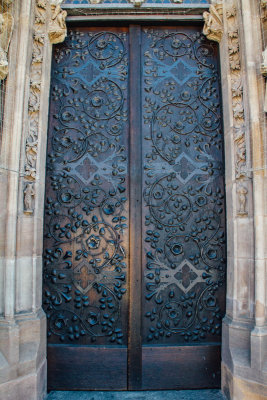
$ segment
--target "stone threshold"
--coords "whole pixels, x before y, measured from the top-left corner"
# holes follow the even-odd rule
[[[118,391],[120,392],[111,391],[53,391],[48,394],[46,400],[224,400],[225,398],[222,394],[220,390],[183,390],[179,391],[171,390],[166,391]]]

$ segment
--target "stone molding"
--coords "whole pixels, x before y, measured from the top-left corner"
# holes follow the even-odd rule
[[[210,5],[209,12],[205,11],[203,14],[204,21],[205,21],[203,29],[203,34],[210,40],[215,41],[219,43],[221,40],[223,33],[223,5],[221,1],[216,2],[218,3],[212,4]]]
[[[131,4],[135,7],[140,7],[144,2],[145,4],[146,0],[127,0],[127,2]],[[77,4],[77,6],[82,4],[86,5],[90,4],[91,5],[99,4],[103,3],[103,0],[87,0],[87,4],[86,2],[82,3],[81,2]],[[170,3],[179,4],[184,3],[184,0],[169,0],[172,2]],[[115,3],[113,3],[118,9],[121,8],[121,3],[119,2]],[[150,4],[156,5],[157,3],[155,2],[153,3],[148,4],[145,6],[149,7]],[[185,2],[185,5],[189,5],[188,3],[186,4]],[[73,5],[75,4],[74,2]]]

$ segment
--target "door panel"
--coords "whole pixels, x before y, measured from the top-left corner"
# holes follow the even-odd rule
[[[132,25],[128,27],[105,27],[75,28],[70,31],[65,43],[55,46],[53,56],[47,158],[45,213],[43,306],[48,320],[48,389],[84,390],[167,389],[214,387],[220,386],[220,358],[221,324],[225,304],[225,227],[223,150],[217,45],[210,42],[201,34],[201,27],[144,26]]]
[[[44,306],[48,320],[48,338],[49,386],[60,388],[68,387],[99,388],[108,386],[119,389],[126,388],[127,364],[126,350],[127,342],[128,307],[127,281],[128,249],[128,140],[129,125],[128,112],[128,28],[94,29],[72,30],[64,44],[55,47],[53,58],[47,163],[45,218],[44,265]],[[103,376],[99,379],[100,370],[94,367],[97,358],[111,367],[103,383]],[[117,369],[121,380],[114,380],[114,374],[110,372]],[[70,380],[66,382],[66,370],[70,370]]]
[[[222,148],[223,144],[221,120],[217,47],[200,35],[198,28],[153,27],[142,29],[142,101],[143,201],[143,294],[143,344],[150,347],[144,351],[145,364],[153,370],[163,362],[165,373],[156,379],[155,384],[167,388],[176,386],[176,375],[172,374],[174,361],[166,363],[172,357],[177,357],[176,363],[178,368],[186,367],[179,384],[186,388],[197,365],[195,357],[187,356],[196,352],[211,373],[202,376],[202,385],[218,386],[219,382],[219,357],[215,364],[213,353],[218,354],[217,346],[221,339],[221,319],[224,313],[225,243],[224,189]],[[145,380],[149,370],[144,367],[143,376]],[[161,346],[178,346],[172,352],[171,347],[162,348]],[[198,388],[200,382],[193,381]],[[148,383],[145,388],[151,388]]]

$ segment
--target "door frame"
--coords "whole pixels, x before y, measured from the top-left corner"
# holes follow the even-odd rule
[[[259,32],[259,22],[255,22],[256,0],[250,7],[249,0],[225,0],[223,10],[223,31],[220,46],[224,131],[227,226],[227,311],[223,322],[222,351],[222,381],[229,392],[235,373],[243,379],[254,379],[251,369],[251,342],[256,349],[264,319],[261,306],[266,304],[265,295],[266,279],[262,262],[264,258],[263,224],[262,219],[263,214],[264,162],[262,153],[263,143],[263,132],[261,128],[261,111],[257,98],[262,99],[263,80],[257,77],[256,69],[250,65],[260,59],[261,43]],[[10,69],[7,87],[4,129],[2,144],[3,164],[10,171],[9,182],[3,184],[7,194],[8,213],[6,219],[5,240],[9,245],[7,257],[17,263],[16,286],[13,272],[5,275],[5,285],[10,291],[5,293],[4,297],[13,296],[13,301],[6,301],[4,312],[5,319],[15,318],[15,324],[22,329],[29,324],[36,323],[40,328],[33,333],[31,342],[38,344],[35,357],[39,358],[38,369],[42,368],[42,377],[37,384],[45,390],[45,361],[46,355],[45,318],[41,308],[42,253],[45,169],[48,114],[52,46],[49,37],[49,26],[51,22],[51,6],[41,7],[37,3],[25,1],[16,4],[16,13],[22,35],[11,42],[10,53]],[[25,172],[28,163],[29,147],[28,136],[33,133],[36,138],[34,171],[30,177]],[[151,15],[131,14],[122,15],[120,20],[154,20],[166,18],[166,14]],[[178,23],[183,20],[196,21],[203,21],[202,12],[195,15],[168,15],[168,19]],[[24,198],[25,186],[29,183],[33,185],[33,207],[32,212],[25,207]],[[25,42],[31,45],[26,55],[31,62],[19,58],[21,53],[17,52],[18,47],[24,48]],[[252,23],[255,28],[259,46],[255,56],[252,38]],[[86,17],[89,21],[114,18],[114,14],[102,16],[93,15]],[[246,354],[241,367],[237,354],[241,349]],[[24,110],[24,116],[12,125],[18,111]],[[14,170],[22,171],[15,177],[11,176]],[[29,284],[23,288],[25,273]],[[16,91],[11,85],[15,80],[18,84]],[[66,21],[75,19],[78,15],[68,17]],[[16,221],[13,225],[14,213],[17,209]],[[254,368],[257,363],[256,357],[252,361]],[[17,246],[11,246],[15,238]],[[23,23],[23,18],[28,20],[28,24]],[[19,188],[14,196],[14,187]],[[79,20],[86,20],[81,15]],[[24,70],[20,67],[23,62]],[[210,33],[214,29],[210,26]]]

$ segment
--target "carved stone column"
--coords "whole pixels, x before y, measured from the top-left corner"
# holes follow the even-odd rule
[[[38,157],[38,151],[45,152],[45,139],[39,138],[39,129],[45,133],[44,117],[40,117],[39,112],[41,107],[47,112],[43,106],[44,98],[48,96],[48,90],[42,94],[43,89],[47,84],[43,73],[49,71],[49,64],[42,69],[42,61],[50,62],[51,47],[47,35],[47,9],[45,0],[22,0],[14,2],[14,30],[9,49],[9,75],[6,84],[5,112],[1,148],[0,183],[0,200],[1,204],[0,217],[1,256],[0,261],[0,399],[33,400],[42,400],[46,393],[46,319],[41,307],[42,257],[42,237],[43,193],[39,178],[39,165],[42,157]],[[35,187],[39,194],[35,194]]]
[[[205,22],[204,33],[212,40],[220,41],[225,142],[227,211],[227,234],[228,238],[227,267],[227,307],[223,325],[222,360],[222,389],[228,399],[240,400],[265,399],[267,395],[266,308],[266,275],[264,255],[264,239],[266,235],[266,222],[264,223],[264,191],[264,172],[263,147],[263,123],[261,113],[261,102],[258,61],[261,55],[261,41],[259,25],[259,2],[255,0],[224,0],[223,5],[223,27],[220,27],[220,4],[213,3],[208,14],[204,15]]]

